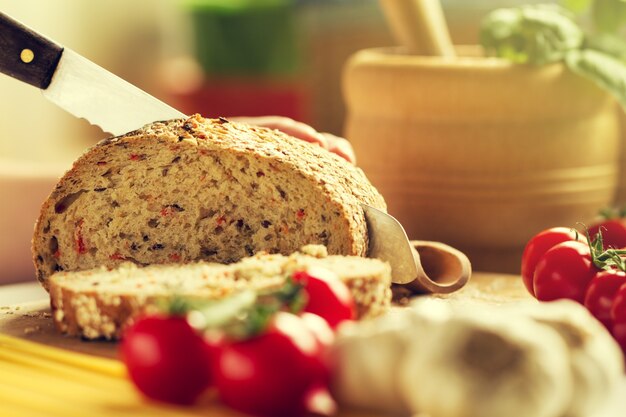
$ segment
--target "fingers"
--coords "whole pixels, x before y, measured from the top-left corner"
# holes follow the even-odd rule
[[[332,152],[342,157],[351,163],[356,165],[356,156],[353,148],[349,141],[344,138],[333,135],[329,133],[323,133],[327,140],[328,144],[327,149]]]
[[[296,121],[288,117],[276,116],[263,116],[261,117],[232,117],[229,119],[236,121],[269,128],[279,130],[289,135],[308,142],[317,144],[327,149],[328,148],[326,138],[312,127],[304,123]]]
[[[318,132],[312,127],[304,123],[296,121],[290,118],[281,116],[263,116],[261,117],[229,117],[230,120],[264,127],[279,130],[289,135],[297,138],[320,146],[338,155],[353,164],[356,164],[356,157],[353,149],[350,143],[345,139],[329,133],[322,133]]]

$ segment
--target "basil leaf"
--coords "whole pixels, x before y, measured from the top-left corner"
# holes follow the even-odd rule
[[[492,12],[482,21],[480,37],[481,42],[487,53],[508,59],[514,62],[541,65],[562,60],[568,51],[580,48],[584,39],[584,33],[573,20],[573,16],[566,10],[554,5],[533,5],[504,9],[498,9]]]
[[[602,88],[610,93],[626,108],[626,64],[618,59],[599,51],[587,49],[580,51],[572,51],[567,54],[565,62],[572,71],[580,75],[593,81]]]
[[[222,299],[207,302],[199,306],[197,306],[195,310],[199,315],[196,319],[199,328],[218,328],[234,321],[239,316],[252,309],[257,300],[257,296],[255,292],[251,290],[243,290]]]
[[[585,48],[597,50],[605,53],[623,61],[626,61],[626,41],[621,37],[614,34],[604,33],[588,37],[585,42]]]

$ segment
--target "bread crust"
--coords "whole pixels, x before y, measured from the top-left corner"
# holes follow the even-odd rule
[[[332,254],[365,256],[368,248],[367,227],[360,203],[365,203],[386,211],[385,202],[360,169],[325,150],[274,130],[232,122],[225,119],[205,119],[195,115],[188,118],[154,123],[124,135],[103,140],[83,154],[62,178],[43,205],[35,227],[32,248],[38,280],[48,290],[48,277],[55,272],[87,269],[102,265],[112,267],[129,260],[141,265],[176,262],[187,263],[202,260],[232,262],[258,251],[267,250],[287,254],[308,243],[326,244]],[[264,244],[263,226],[246,224],[243,217],[228,219],[230,228],[241,228],[252,237],[240,236],[229,246],[215,239],[202,222],[202,231],[185,216],[192,211],[206,210],[211,221],[220,220],[211,208],[195,207],[189,195],[219,188],[240,190],[256,184],[260,191],[244,191],[250,195],[235,198],[226,191],[219,194],[235,212],[243,207],[274,215],[287,207],[295,208],[299,199],[307,204],[302,211],[307,217],[309,208],[328,222],[328,227],[320,233],[322,220],[291,221],[289,225],[297,228],[289,238],[280,237],[277,223],[269,227],[278,230]],[[155,227],[155,233],[164,228],[157,243],[134,240],[124,236],[135,226],[134,221],[144,221],[153,209],[163,217],[172,215],[162,223],[174,219],[167,229],[160,224]],[[176,170],[178,176],[159,185],[144,185],[154,176],[155,170],[163,170],[163,176]],[[184,208],[172,201],[171,197],[153,196],[166,188],[191,202]],[[201,183],[202,174],[209,177],[218,171],[220,176],[212,179],[213,183]],[[98,221],[98,216],[108,216],[113,227]],[[146,246],[136,257],[129,247]],[[280,184],[292,187],[290,195],[285,196]],[[191,227],[173,222],[183,218]],[[212,253],[226,246],[225,252],[218,255]],[[202,247],[204,241],[211,241],[211,248]],[[266,181],[275,188],[263,187]],[[111,206],[104,205],[105,199]]]

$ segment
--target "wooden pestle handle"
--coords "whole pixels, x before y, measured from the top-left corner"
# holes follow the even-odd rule
[[[42,89],[46,89],[50,83],[62,54],[63,48],[33,31],[15,20],[0,12],[0,71],[12,77]]]
[[[399,43],[407,48],[409,54],[449,57],[456,56],[451,40],[441,5],[439,0],[379,0],[391,30]]]

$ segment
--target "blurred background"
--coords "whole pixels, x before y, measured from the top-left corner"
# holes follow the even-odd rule
[[[68,47],[189,114],[197,112],[209,117],[226,116],[283,115],[309,123],[317,129],[341,135],[344,129],[345,111],[341,88],[342,69],[348,57],[359,49],[395,44],[376,0],[113,0],[103,1],[65,0],[0,0],[1,11]],[[0,282],[31,279],[29,240],[39,207],[59,177],[83,151],[106,135],[85,121],[76,119],[45,100],[36,89],[0,74],[0,197],[0,251],[3,261]],[[489,11],[497,7],[522,3],[516,0],[442,0],[454,44],[476,44],[480,19]]]
[[[377,1],[371,0],[116,0],[103,1],[61,0],[0,0],[0,10],[68,47],[160,98],[168,101],[188,113],[198,112],[210,117],[240,115],[244,116],[274,114],[289,116],[311,124],[319,130],[342,134],[344,107],[341,96],[340,80],[342,67],[349,55],[360,49],[394,44]],[[50,104],[33,88],[2,75],[0,79],[0,123],[4,140],[0,140],[0,155],[48,163],[57,162],[68,164],[88,145],[103,137],[102,133]],[[522,2],[514,0],[442,0],[454,42],[458,44],[476,43],[479,20],[494,7]]]

